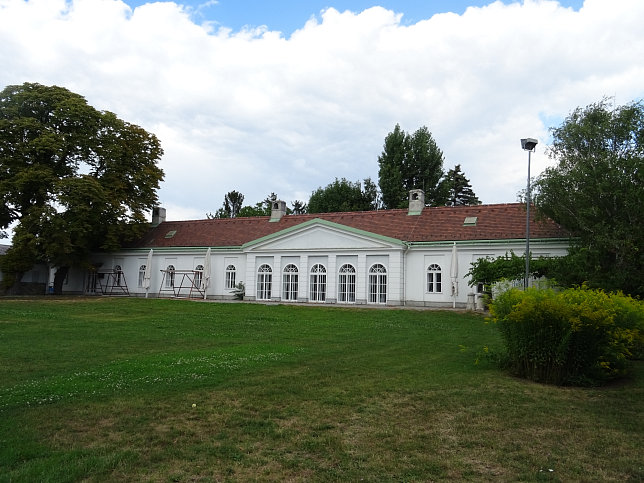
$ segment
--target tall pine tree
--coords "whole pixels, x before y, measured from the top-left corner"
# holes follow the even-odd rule
[[[446,206],[478,205],[482,203],[475,194],[472,189],[470,182],[461,170],[460,163],[453,168],[449,170],[442,182],[443,188],[447,194]]]

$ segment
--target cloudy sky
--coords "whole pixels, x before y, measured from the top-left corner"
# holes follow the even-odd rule
[[[385,137],[398,122],[409,133],[426,124],[445,155],[445,170],[459,163],[480,199],[486,203],[513,202],[526,182],[527,156],[520,148],[521,137],[537,137],[540,143],[532,160],[532,174],[538,174],[551,162],[546,155],[550,127],[558,125],[574,109],[611,96],[620,105],[644,97],[644,0],[527,0],[519,2],[404,0],[205,0],[149,3],[141,0],[0,0],[0,87],[27,82],[61,85],[86,97],[88,102],[158,135],[166,152],[160,163],[166,174],[159,195],[170,220],[201,218],[220,207],[226,192],[235,189],[245,194],[245,204],[253,204],[273,192],[288,203],[296,199],[307,201],[312,191],[342,177],[355,181],[370,177],[377,182],[377,161]]]

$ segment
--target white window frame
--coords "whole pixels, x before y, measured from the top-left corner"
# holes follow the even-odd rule
[[[298,267],[294,264],[289,264],[284,267],[283,273],[282,290],[282,299],[285,300],[296,301],[298,297],[299,281],[299,272]]]
[[[326,301],[327,272],[326,267],[322,264],[318,263],[312,266],[310,273],[309,302],[315,302],[322,303]]]
[[[356,299],[356,267],[348,263],[340,267],[338,275],[338,302],[343,303],[355,303]]]
[[[171,264],[167,266],[166,271],[166,277],[165,282],[166,288],[174,288],[175,278],[175,273],[176,267],[175,269],[174,265]]]
[[[115,280],[115,286],[119,286],[120,287],[122,283],[122,277],[123,273],[121,265],[118,265],[118,264],[114,266]]]
[[[236,268],[234,264],[230,264],[226,266],[225,277],[225,289],[231,290],[236,288]]]
[[[442,270],[441,266],[435,263],[433,263],[428,266],[426,273],[426,293],[442,293]]]
[[[200,264],[195,267],[194,278],[193,283],[195,287],[200,288],[201,288],[201,284],[203,279],[204,265]]]
[[[372,304],[386,304],[387,300],[387,270],[385,266],[379,263],[376,263],[370,267],[369,271],[368,284],[369,291],[368,296],[368,302]]]
[[[138,287],[141,288],[143,287],[144,278],[145,278],[146,265],[144,264],[145,265],[141,265],[139,269],[138,280]]]
[[[272,284],[272,269],[270,265],[266,264],[262,264],[258,269],[257,274],[257,292],[256,296],[257,300],[271,300]]]

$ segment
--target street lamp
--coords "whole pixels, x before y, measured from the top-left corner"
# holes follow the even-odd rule
[[[524,291],[528,288],[528,284],[530,263],[530,248],[529,244],[530,240],[530,167],[531,155],[539,141],[533,138],[526,138],[521,140],[522,149],[528,151],[528,172],[527,181],[526,204],[527,208],[526,223],[526,238],[525,261]]]

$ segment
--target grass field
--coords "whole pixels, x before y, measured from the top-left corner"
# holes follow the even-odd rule
[[[247,304],[222,304],[169,300],[87,298],[0,299],[0,481],[437,481],[441,480],[502,481],[641,481],[644,477],[643,443],[644,365],[637,363],[633,379],[606,388],[576,389],[545,386],[511,378],[480,356],[485,347],[500,350],[499,334],[481,316],[443,311],[387,310]]]

